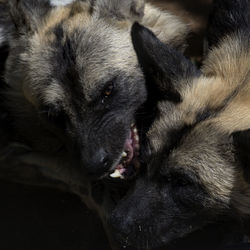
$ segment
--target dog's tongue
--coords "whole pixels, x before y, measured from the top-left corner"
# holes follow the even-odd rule
[[[127,162],[130,162],[133,158],[134,154],[133,145],[133,140],[131,138],[131,134],[129,138],[130,139],[126,139],[125,144],[125,151],[126,151],[128,155],[127,160]]]
[[[128,176],[135,171],[134,170],[133,164],[138,170],[139,166],[138,168],[139,163],[138,160],[134,159],[134,156],[138,156],[138,149],[139,145],[138,140],[137,130],[135,127],[131,127],[130,133],[128,139],[125,140],[124,151],[122,152],[126,155],[124,156],[122,156],[121,162],[116,166],[115,170],[111,175],[110,173],[110,177],[115,178],[119,178],[123,179],[126,174]]]

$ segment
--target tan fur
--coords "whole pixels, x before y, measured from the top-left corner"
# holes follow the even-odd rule
[[[209,76],[209,78],[203,78],[199,79],[197,84],[194,84],[190,92],[187,91],[183,102],[181,105],[183,109],[190,105],[189,110],[201,110],[205,107],[215,109],[221,106],[226,101],[225,106],[219,114],[215,117],[206,122],[210,124],[215,130],[219,130],[223,133],[230,135],[234,132],[250,129],[250,114],[249,110],[250,106],[250,47],[244,47],[244,43],[235,36],[231,36],[223,40],[218,48],[215,48],[208,56],[203,70],[205,75]],[[233,202],[238,204],[237,208],[245,214],[250,214],[250,184],[245,181],[238,169],[233,169],[230,174],[231,169],[218,165],[219,159],[215,159],[217,182],[214,182],[214,175],[213,182],[208,185],[207,181],[211,179],[207,175],[210,171],[204,171],[200,173],[206,186],[211,188],[211,195],[215,197],[224,197],[224,199],[231,199],[233,196]],[[236,183],[236,191],[232,189]],[[221,176],[218,176],[219,169],[221,172]],[[234,194],[235,191],[238,195]],[[224,176],[229,174],[229,176]]]
[[[30,39],[32,58],[28,55],[24,56],[24,60],[30,61],[30,79],[34,78],[33,72],[41,71],[42,67],[36,63],[41,53],[46,53],[47,47],[56,39],[52,29],[62,22],[64,30],[69,37],[78,29],[84,29],[95,39],[96,45],[92,49],[88,51],[88,61],[79,62],[87,73],[85,78],[81,80],[87,83],[85,85],[86,91],[94,87],[93,83],[101,78],[105,78],[107,72],[116,68],[117,70],[134,71],[135,76],[138,72],[136,66],[137,62],[135,53],[131,41],[130,34],[130,30],[133,23],[131,19],[120,19],[114,20],[114,16],[101,15],[99,11],[89,14],[90,8],[87,2],[74,2],[69,5],[57,7],[51,10],[48,15],[42,23],[38,30]],[[178,18],[168,13],[158,9],[149,4],[145,4],[145,12],[143,17],[141,23],[149,28],[158,35],[161,40],[173,44],[183,44],[188,31],[187,26],[182,23]],[[105,52],[103,51],[102,42],[108,45]],[[96,74],[96,66],[100,69],[98,74]],[[50,71],[50,68],[46,68],[44,74]],[[51,92],[49,96],[43,98],[49,100],[51,97]],[[92,57],[92,54],[100,55],[97,57]],[[86,96],[87,100],[91,101],[90,97]],[[56,93],[56,84],[53,88]],[[41,62],[43,66],[46,62]],[[25,94],[30,97],[33,95]],[[32,102],[37,103],[34,99]],[[100,40],[100,44],[96,43]]]
[[[162,11],[148,3],[145,5],[145,9],[143,17],[140,22],[145,26],[152,30],[162,42],[166,43],[170,42],[174,44],[185,44],[185,40],[189,30],[186,24],[185,24],[177,17],[165,11]],[[63,6],[58,7],[53,9],[45,20],[43,24],[39,28],[38,33],[41,37],[46,36],[51,29],[60,23],[65,22],[65,26],[69,33],[69,35],[71,30],[80,27],[87,27],[90,20],[95,20],[95,16],[91,17],[89,10],[89,6],[87,2],[80,2],[76,1],[69,5]],[[132,24],[131,19],[125,20],[116,20],[116,23],[112,22],[111,25],[118,25],[119,28],[124,27],[122,28],[129,31]],[[106,16],[105,19],[109,19]]]
[[[51,10],[49,14],[40,27],[39,26],[38,33],[42,35],[46,35],[46,32],[58,24],[62,22],[68,18],[70,13],[70,8],[69,8],[65,6],[63,7],[57,7]]]
[[[194,79],[191,87],[183,90],[182,94],[184,97],[183,101],[179,106],[178,104],[178,109],[186,115],[185,120],[187,124],[191,124],[195,121],[197,112],[207,107],[214,109],[218,108],[222,104],[224,100],[228,95],[228,90],[226,84],[220,78],[208,77],[198,77],[200,78]]]
[[[216,47],[211,50],[207,58],[204,62],[203,70],[203,75],[193,79],[183,79],[184,83],[178,83],[178,86],[187,86],[179,90],[183,100],[180,104],[172,104],[164,101],[159,103],[158,107],[161,114],[148,133],[150,140],[153,152],[158,152],[164,150],[164,146],[168,138],[167,130],[173,128],[181,128],[182,126],[195,124],[197,118],[197,114],[207,110],[215,111],[215,115],[196,125],[183,144],[172,150],[168,160],[171,167],[183,168],[184,167],[198,176],[211,197],[211,202],[220,200],[229,207],[231,203],[243,215],[250,215],[250,183],[246,182],[240,169],[228,163],[236,164],[233,155],[233,148],[228,148],[225,153],[228,157],[226,162],[217,150],[217,146],[223,143],[223,138],[228,138],[232,133],[250,129],[250,47],[245,45],[235,34],[226,38]]]
[[[146,4],[145,9],[145,13],[143,18],[141,22],[141,24],[147,27],[152,30],[161,41],[165,43],[177,44],[185,44],[184,40],[187,35],[189,30],[187,25],[184,26],[182,20],[177,17],[165,11],[165,12],[161,11],[157,8],[153,6],[150,4]]]

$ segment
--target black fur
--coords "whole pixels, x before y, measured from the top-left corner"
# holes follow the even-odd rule
[[[0,2],[0,137],[1,139],[0,144],[1,146],[5,146],[10,138],[11,133],[10,122],[10,118],[8,114],[8,111],[5,109],[3,104],[5,100],[3,93],[7,90],[7,86],[4,80],[4,73],[6,60],[9,54],[9,49],[8,38],[13,28],[10,18],[8,14],[8,9],[5,3]]]
[[[233,33],[241,32],[246,33],[244,32],[250,33],[249,27],[250,19],[250,8],[249,10],[250,0],[215,0],[213,4],[213,9],[211,12],[209,19],[208,34],[207,39],[208,37],[208,43],[209,47],[217,45],[222,38]]]
[[[31,32],[31,33],[35,31],[37,27],[37,21],[42,19],[48,12],[51,8],[50,0],[11,0],[9,1],[8,2],[10,7],[9,10],[10,15],[13,23],[16,29],[16,30],[19,34],[23,34],[27,32]]]
[[[167,137],[168,139],[166,145],[165,144],[164,154],[167,156],[171,151],[179,146],[181,142],[181,139],[187,134],[188,134],[195,125],[185,125],[180,128],[174,128],[169,131]]]
[[[220,248],[216,248],[216,250],[249,250],[250,248],[250,243],[243,243],[241,244],[234,244],[231,246]]]
[[[143,70],[146,77],[146,81],[148,84],[152,84],[149,90],[149,93],[156,92],[157,100],[167,100],[171,101],[175,103],[181,102],[181,97],[178,91],[178,87],[174,84],[179,82],[178,79],[187,79],[191,78],[195,76],[199,76],[199,72],[193,64],[188,60],[178,51],[170,47],[166,47],[165,44],[161,43],[151,31],[143,27],[139,24],[135,23],[132,28],[131,34],[134,47],[138,57],[139,62]],[[147,43],[143,42],[147,39]]]
[[[131,34],[132,36],[132,41],[140,64],[145,75],[147,92],[149,94],[146,102],[138,112],[138,121],[137,123],[142,134],[147,134],[146,133],[154,120],[160,116],[157,106],[158,103],[165,100],[175,103],[179,103],[182,101],[181,96],[178,91],[179,87],[177,84],[179,79],[186,78],[198,77],[200,73],[198,69],[178,51],[169,46],[167,47],[157,39],[155,35],[149,30],[137,23],[135,23],[132,28]],[[147,140],[143,135],[141,137],[142,145],[141,149],[142,161],[147,161],[147,156],[150,152]],[[144,42],[146,39],[147,43]]]
[[[234,135],[232,135],[235,148],[236,152],[235,151],[237,159],[241,167],[243,168],[245,177],[249,183],[250,181],[250,170],[249,166],[250,162],[250,129],[245,131],[239,131],[232,134]]]

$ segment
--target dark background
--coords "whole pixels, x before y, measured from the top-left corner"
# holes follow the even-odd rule
[[[3,250],[90,250],[104,250],[109,249],[107,241],[103,232],[101,223],[92,211],[88,210],[78,198],[78,197],[51,189],[40,188],[10,183],[0,181],[0,249]]]

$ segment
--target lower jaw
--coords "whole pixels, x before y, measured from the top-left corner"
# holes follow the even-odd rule
[[[139,155],[139,151],[140,147],[139,142],[139,137],[137,129],[135,125],[131,125],[129,137],[126,141],[125,143],[124,150],[122,153],[120,162],[116,167],[114,171],[110,174],[110,177],[113,178],[127,179],[133,177],[137,172],[140,166]]]
[[[127,165],[121,165],[121,164],[116,167],[116,168],[110,175],[111,178],[124,179],[133,179],[137,174],[139,170],[140,166],[139,160],[137,157],[136,159],[132,159],[132,161]]]

